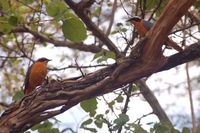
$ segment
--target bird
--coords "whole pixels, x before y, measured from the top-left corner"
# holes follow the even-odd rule
[[[131,22],[135,27],[139,35],[143,37],[145,36],[146,32],[150,30],[151,28],[152,26],[153,28],[153,23],[152,23],[149,21],[147,21],[143,19],[138,16],[134,16],[127,20],[127,22]],[[179,52],[183,51],[183,49],[176,43],[168,37],[167,38],[164,44],[164,45],[169,46],[173,48]]]
[[[24,94],[27,95],[29,94],[36,89],[36,87],[41,85],[45,80],[47,73],[47,68],[48,70],[47,66],[48,62],[52,60],[42,57],[44,58],[40,58],[36,61],[29,67],[27,72],[26,75],[24,83]]]

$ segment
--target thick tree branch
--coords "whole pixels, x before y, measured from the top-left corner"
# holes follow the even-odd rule
[[[119,67],[116,64],[102,69],[86,76],[84,78],[71,82],[67,80],[59,81],[54,82],[42,87],[37,91],[36,91],[30,95],[25,97],[20,103],[16,103],[5,112],[3,116],[0,117],[0,130],[7,132],[20,132],[26,130],[35,124],[59,114],[63,112],[84,100],[110,92],[122,86],[135,81],[143,77],[148,76],[152,74],[156,71],[156,72],[164,70],[170,66],[174,67],[175,66],[195,59],[200,58],[200,43],[192,45],[186,50],[181,53],[174,55],[170,56],[165,65],[161,69],[157,70],[149,70],[151,69],[156,69],[151,67],[146,67],[144,62],[142,62],[139,60],[134,62],[127,62],[131,64],[124,70],[120,70],[118,77],[115,77],[111,80],[110,77],[115,70]],[[63,108],[51,111],[51,109],[56,107],[61,107]],[[196,53],[192,57],[188,57],[190,54],[187,53]],[[174,60],[184,60],[180,62],[174,62]]]
[[[169,2],[162,13],[157,21],[150,31],[148,32],[147,37],[149,39],[144,49],[144,54],[143,58],[146,60],[152,61],[162,57],[162,50],[161,50],[163,42],[164,42],[167,36],[165,35],[168,35],[173,27],[188,10],[188,8],[197,0],[170,0]],[[153,36],[155,37],[152,37]]]
[[[200,42],[193,44],[185,49],[184,52],[178,53],[173,55],[169,57],[168,56],[167,62],[159,71],[167,70],[172,68],[178,65],[180,65],[187,62],[194,60],[200,57]]]

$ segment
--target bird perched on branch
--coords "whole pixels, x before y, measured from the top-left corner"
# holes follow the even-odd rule
[[[24,85],[25,85],[24,94],[27,95],[32,92],[32,91],[36,89],[36,87],[42,84],[45,80],[45,78],[47,74],[47,64],[50,60],[46,58],[41,58],[39,59],[32,64],[28,69],[28,71],[27,71],[25,80]]]
[[[141,18],[137,16],[135,16],[127,20],[127,22],[131,22],[135,27],[138,32],[139,35],[143,37],[144,35],[145,37],[146,32],[151,29],[152,26],[153,28],[153,23],[152,23],[148,21],[144,20]],[[180,52],[183,50],[182,48],[173,41],[167,37],[166,42],[165,40],[165,45],[170,46],[176,50]]]

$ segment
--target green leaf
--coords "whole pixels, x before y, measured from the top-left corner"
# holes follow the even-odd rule
[[[104,115],[103,114],[99,114],[95,116],[95,119],[102,119]]]
[[[103,56],[97,60],[98,65],[99,64],[103,62],[103,61],[107,61],[107,58],[104,56]]]
[[[80,19],[73,17],[67,19],[63,22],[62,29],[63,33],[65,37],[66,38],[72,41],[76,42],[80,42],[86,39],[87,35],[86,34],[86,28],[82,21]]]
[[[140,125],[135,126],[137,125],[135,125],[134,129],[134,133],[147,133],[147,131],[143,129]]]
[[[98,131],[94,128],[88,128],[86,127],[83,129],[91,131],[92,133],[96,133]]]
[[[11,25],[7,22],[8,23],[0,23],[0,31],[6,34],[10,32],[11,31],[13,26]]]
[[[143,2],[141,3],[145,3],[144,1],[146,1],[146,8],[146,9],[150,11],[151,10],[158,6],[159,3],[160,3],[159,7],[157,11],[156,9],[156,15],[158,16],[164,8],[168,2],[168,0],[162,0],[161,3],[160,2],[160,0],[142,0]]]
[[[91,119],[89,119],[85,121],[81,124],[81,126],[79,127],[84,128],[85,128],[85,126],[90,124],[94,121]]]
[[[132,92],[138,91],[140,88],[138,86],[134,85],[133,85],[131,89]]]
[[[40,128],[42,129],[38,129],[39,133],[60,133],[58,128]]]
[[[200,133],[200,127],[198,127],[196,131],[196,133]]]
[[[114,106],[115,102],[114,100],[108,103],[109,108],[113,109],[113,104]]]
[[[35,131],[36,130],[44,128],[50,128],[54,125],[52,123],[47,120],[48,121],[46,121],[42,123],[40,123],[32,127],[31,130]]]
[[[4,0],[0,0],[0,7],[3,12],[7,12],[11,9],[9,3],[9,1],[8,0],[2,1]]]
[[[60,10],[56,7],[58,6],[55,6],[53,2],[46,5],[46,10],[48,14],[48,15],[53,17],[57,15],[59,11]]]
[[[9,23],[10,24],[14,26],[16,26],[18,23],[18,17],[14,16],[10,16],[8,21]]]
[[[97,53],[96,53],[92,60],[92,61],[96,59],[97,59],[97,63],[103,63],[101,62],[106,61],[106,63],[109,58],[112,59],[116,60],[116,56],[114,52],[109,51],[105,52],[106,51],[102,51]]]
[[[89,100],[86,100],[80,103],[80,105],[84,111],[89,113],[90,116],[94,116],[96,113],[97,106],[97,102],[96,98],[93,98]]]
[[[118,103],[122,103],[124,99],[120,94],[116,99],[116,100]]]
[[[127,30],[127,28],[121,28],[120,31],[122,32],[126,32]]]
[[[110,110],[106,110],[105,113],[106,114],[108,114]]]
[[[16,101],[20,101],[24,96],[24,94],[22,90],[21,91],[17,91],[13,97],[13,100]]]
[[[156,6],[156,0],[147,0],[146,2],[146,6],[147,10],[150,10]],[[141,0],[143,1],[145,0]]]
[[[134,133],[147,133],[147,131],[142,128],[139,124],[131,123],[127,124],[132,128],[134,128]]]
[[[119,30],[115,30],[110,33],[112,35],[119,33]]]
[[[174,128],[171,124],[167,123],[157,123],[154,125],[154,129],[155,133],[181,133],[179,131]]]
[[[33,0],[23,0],[22,2],[26,4],[31,4],[35,1]]]
[[[182,133],[190,133],[190,129],[185,127],[182,129]]]
[[[102,56],[103,54],[102,50],[101,52],[96,53],[93,58],[92,61],[93,61],[98,58]]]
[[[68,11],[68,10],[65,3],[64,2],[59,0],[54,0],[56,1],[51,1],[50,3],[46,3],[46,10],[48,15],[55,18],[55,19],[59,21],[60,20],[64,18],[65,18],[65,16]]]
[[[129,121],[129,116],[125,114],[119,114],[119,119],[118,117],[115,121],[114,119],[114,123],[119,124],[117,125],[121,124],[119,125],[124,125],[125,123]]]
[[[108,58],[110,58],[116,60],[116,56],[114,52],[109,51],[108,53],[107,51],[105,56]]]
[[[121,126],[125,125],[129,120],[129,116],[125,114],[120,114],[118,118],[114,120],[115,125],[116,124],[113,129],[114,131],[118,130]]]
[[[195,7],[199,9],[200,7],[200,1],[196,1],[194,4]]]
[[[36,125],[31,128],[32,131],[38,131],[40,133],[59,133],[59,129],[57,128],[53,128],[53,124],[49,121],[47,120],[43,122]]]
[[[103,124],[103,121],[99,119],[98,119],[94,121],[95,124],[98,128],[102,128]]]
[[[95,125],[99,128],[102,128],[104,120],[103,118],[103,114],[98,114],[95,118],[95,122],[94,120]]]

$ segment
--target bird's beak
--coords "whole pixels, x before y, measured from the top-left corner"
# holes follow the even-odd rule
[[[128,22],[129,22],[133,19],[131,18],[130,18],[125,21]]]
[[[51,61],[51,59],[47,59],[47,62]]]

